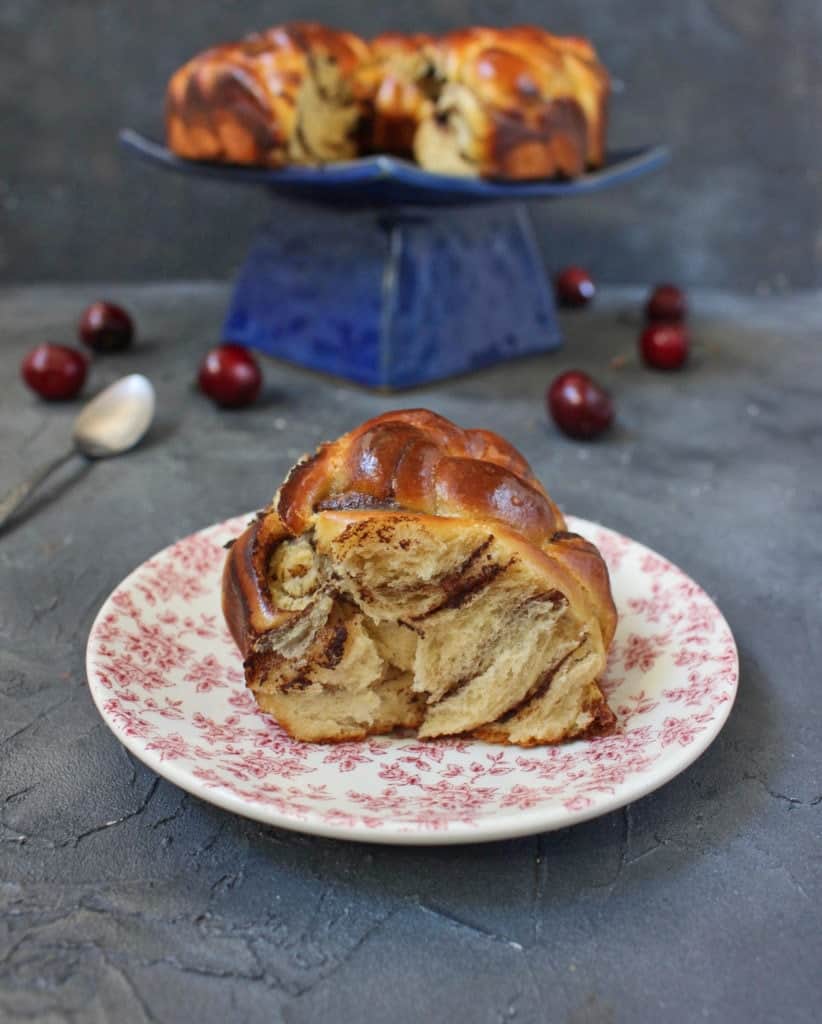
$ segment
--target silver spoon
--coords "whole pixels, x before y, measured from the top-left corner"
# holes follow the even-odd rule
[[[74,422],[72,433],[72,448],[40,467],[25,481],[13,488],[0,502],[0,528],[4,525],[32,491],[56,469],[77,453],[95,459],[118,455],[133,447],[143,438],[153,419],[155,408],[155,393],[150,381],[142,374],[131,374],[113,383],[94,398],[81,410]]]

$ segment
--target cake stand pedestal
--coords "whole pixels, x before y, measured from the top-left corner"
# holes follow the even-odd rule
[[[292,200],[287,210],[281,203],[253,241],[236,282],[223,327],[223,337],[308,368],[374,388],[399,390],[484,367],[514,357],[551,350],[562,344],[552,296],[524,200],[585,194],[658,168],[668,157],[663,147],[612,155],[604,169],[571,182],[495,183],[428,174],[410,163],[386,157],[373,157],[325,168],[262,169],[193,163],[176,157],[164,147],[132,132],[123,132],[121,140],[134,153],[161,166],[187,174],[214,176],[238,183],[261,184]]]

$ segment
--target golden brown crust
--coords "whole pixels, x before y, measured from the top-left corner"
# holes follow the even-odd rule
[[[224,570],[223,609],[230,630],[244,657],[250,652],[254,639],[283,621],[268,599],[266,584],[268,563],[275,545],[286,536],[298,536],[309,528],[317,512],[398,509],[432,515],[490,518],[507,525],[538,546],[549,541],[553,533],[566,527],[561,513],[547,495],[521,454],[502,437],[486,430],[463,430],[443,417],[421,408],[387,413],[371,419],[333,443],[325,444],[290,471],[271,508],[247,528],[231,547]]]
[[[409,519],[423,526],[432,534],[449,531],[455,517],[487,525],[488,533],[505,538],[510,546],[523,561],[533,564],[565,594],[570,595],[576,607],[585,607],[588,615],[596,620],[599,626],[604,648],[609,648],[616,630],[617,614],[613,600],[607,568],[597,548],[579,535],[562,530],[547,532],[540,540],[527,536],[515,523],[496,516],[473,512],[465,507],[461,513],[453,511],[443,515],[416,511],[411,516],[390,510],[345,508],[323,511],[314,520],[314,526],[321,544],[326,536],[338,534],[343,541],[348,534],[355,535],[358,530],[373,528],[372,524],[384,517],[386,523]]]
[[[395,57],[414,56],[434,44],[435,40],[432,35],[424,33],[407,34],[398,32],[387,32],[374,37],[370,43],[374,56],[384,61],[388,61]]]
[[[557,36],[533,26],[518,26],[510,29],[468,29],[445,36],[440,42],[445,73],[448,77],[465,82],[497,111],[519,117],[526,122],[546,116],[546,105],[556,100],[569,100],[577,105],[591,129],[583,146],[583,162],[596,167],[604,158],[605,107],[610,89],[608,75],[598,59],[596,51],[588,40],[570,36]]]
[[[168,146],[178,155],[192,159],[279,167],[291,162],[313,162],[304,139],[299,139],[298,96],[307,78],[316,71],[316,62],[322,58],[334,66],[354,97],[359,66],[370,61],[369,44],[352,33],[334,30],[313,22],[293,22],[209,50],[194,57],[172,76],[166,93],[166,123]],[[356,148],[354,137],[340,153],[339,158],[355,156]]]
[[[506,29],[473,28],[456,31],[440,39],[435,47],[437,68],[446,82],[467,90],[475,101],[471,109],[472,151],[466,155],[482,175],[522,178],[559,174],[572,177],[603,162],[608,99],[610,88],[609,77],[588,40],[575,37],[560,37],[533,26],[519,26]],[[452,97],[444,89],[434,117],[447,118]]]
[[[403,616],[393,628],[405,627],[417,642],[437,615],[461,612],[517,565],[527,567],[521,608],[530,602],[570,608],[580,631],[565,654],[595,659],[584,689],[577,692],[579,714],[563,725],[533,727],[533,709],[541,699],[554,700],[552,679],[563,663],[550,667],[510,703],[508,716],[480,726],[472,734],[491,741],[527,744],[609,732],[615,720],[597,683],[617,622],[606,566],[594,545],[566,531],[564,519],[519,453],[504,438],[484,430],[465,430],[427,410],[404,410],[371,419],[294,466],[270,507],[259,514],[230,546],[223,574],[223,608],[228,629],[243,654],[247,680],[262,708],[275,714],[285,728],[300,738],[332,739],[337,735],[332,724],[306,736],[301,695],[326,686],[335,691],[340,677],[363,656],[362,638],[386,618],[379,602],[402,600]],[[449,550],[462,541],[463,553],[442,569],[437,561],[425,576],[397,573],[398,557],[407,551]],[[386,722],[430,726],[431,704],[426,712],[413,702],[361,729],[362,734],[386,731]],[[387,575],[363,578],[362,571],[383,562]],[[414,664],[394,653],[396,670],[407,675]],[[356,722],[343,727],[338,738],[356,738]],[[530,622],[517,603],[514,622]],[[324,591],[319,581],[331,581]]]
[[[542,546],[545,552],[558,554],[568,571],[572,573],[577,581],[588,593],[590,601],[599,621],[605,648],[609,648],[615,634],[618,618],[610,586],[610,581],[607,568],[598,550],[594,545],[577,534],[561,531],[553,533],[548,545]]]
[[[509,525],[537,545],[565,526],[563,517],[534,476],[526,461],[507,441],[489,431],[464,429],[427,410],[417,409],[387,413],[366,422],[337,441],[320,447],[315,455],[294,467],[274,500],[276,511],[285,528],[294,536],[306,530],[314,513],[325,509],[398,508],[420,513],[492,518]]]
[[[430,170],[513,179],[575,175],[603,163],[609,79],[592,46],[584,39],[556,36],[533,26],[464,29],[437,39],[424,35],[381,34],[369,43],[355,35],[310,22],[295,22],[202,52],[177,71],[168,85],[166,111],[168,145],[179,156],[193,159],[273,166],[351,158],[363,152],[384,152],[415,159]],[[316,79],[319,102],[337,103],[344,112],[325,127],[320,113],[309,107],[301,116],[305,84]],[[330,99],[327,75],[319,74],[323,60],[334,72]]]

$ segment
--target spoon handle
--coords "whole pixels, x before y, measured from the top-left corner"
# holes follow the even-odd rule
[[[56,469],[63,464],[76,453],[76,449],[72,448],[59,456],[43,464],[24,481],[12,488],[0,501],[0,529],[4,526],[32,491],[41,483]]]

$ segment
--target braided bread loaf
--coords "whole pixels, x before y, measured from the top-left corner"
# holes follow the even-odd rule
[[[370,69],[361,76],[361,82],[366,83],[370,74],[370,87],[367,83],[363,91],[371,95],[369,126],[367,137],[367,148],[373,153],[387,153],[413,160],[414,138],[420,123],[433,109],[433,68],[429,52],[434,43],[433,38],[424,34],[406,35],[398,33],[384,33],[370,42],[372,58]]]
[[[298,739],[328,741],[353,739],[402,727],[417,728],[421,737],[466,733],[496,741],[530,746],[608,730],[615,721],[597,684],[617,622],[607,571],[596,547],[565,530],[565,521],[520,454],[499,436],[483,430],[464,430],[427,410],[406,410],[378,416],[296,464],[273,501],[231,546],[224,571],[223,606],[227,623],[244,657],[246,679],[259,704]]]
[[[592,46],[584,39],[558,37],[534,27],[464,29],[441,37],[387,33],[368,42],[354,34],[309,22],[294,22],[209,50],[194,57],[172,76],[167,90],[166,121],[168,145],[176,154],[189,159],[280,167],[291,164],[323,164],[375,152],[416,159],[421,166],[435,172],[514,179],[578,175],[603,162],[609,79]]]

